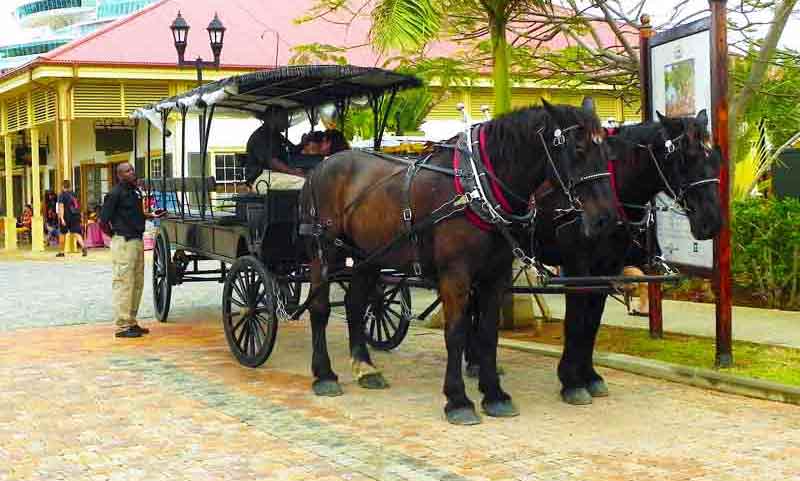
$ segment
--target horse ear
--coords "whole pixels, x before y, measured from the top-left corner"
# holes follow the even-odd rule
[[[657,116],[659,120],[659,122],[664,123],[666,123],[667,118],[659,111],[656,111]]]
[[[590,115],[596,116],[596,112],[595,105],[594,101],[592,97],[586,96],[582,101],[582,110],[586,113]]]
[[[552,117],[558,117],[558,112],[556,107],[543,98],[542,99],[542,105],[546,112]]]
[[[702,109],[697,115],[696,118],[696,122],[704,126],[705,128],[708,124],[708,117],[706,109]]]

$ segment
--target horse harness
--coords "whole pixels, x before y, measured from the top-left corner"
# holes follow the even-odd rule
[[[471,217],[471,222],[479,228],[495,228],[509,244],[515,257],[527,267],[536,266],[540,271],[544,268],[534,257],[528,256],[511,233],[510,226],[531,227],[536,215],[536,205],[518,196],[496,176],[486,149],[486,135],[485,124],[478,124],[460,136],[455,145],[439,145],[438,148],[453,149],[453,169],[429,164],[432,154],[414,162],[398,157],[378,152],[371,154],[409,166],[388,175],[385,180],[404,173],[401,216],[403,231],[390,242],[375,251],[367,253],[341,237],[332,237],[326,234],[333,221],[320,222],[316,205],[316,199],[312,192],[313,205],[310,211],[314,224],[300,224],[300,234],[314,236],[317,241],[318,255],[325,266],[323,244],[328,244],[345,251],[359,261],[354,269],[368,265],[407,240],[412,244],[412,260],[411,265],[414,275],[422,276],[423,272],[419,256],[420,232],[453,216],[463,213]],[[429,170],[454,177],[457,194],[422,219],[415,219],[411,196],[411,191],[414,178],[422,170]],[[537,132],[542,142],[548,162],[558,185],[570,200],[571,209],[580,210],[580,203],[573,189],[584,183],[609,177],[610,173],[605,172],[584,176],[574,181],[569,179],[565,182],[550,152],[549,146],[543,135],[544,127]],[[552,145],[556,148],[566,145],[567,139],[564,134],[579,127],[575,125],[562,129],[555,129]],[[522,214],[514,213],[504,195],[508,195],[527,205],[527,211]],[[345,209],[345,212],[363,197],[359,195]]]

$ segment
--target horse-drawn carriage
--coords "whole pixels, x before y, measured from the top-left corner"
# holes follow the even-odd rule
[[[265,194],[245,193],[219,198],[214,177],[186,177],[183,159],[180,178],[152,178],[148,170],[144,180],[149,192],[169,213],[161,222],[154,244],[152,281],[155,315],[161,322],[168,319],[173,287],[188,282],[219,282],[224,284],[222,298],[224,327],[231,350],[242,364],[255,368],[266,361],[274,345],[278,320],[288,318],[299,307],[302,285],[308,282],[307,255],[298,235],[298,190],[267,189]],[[294,66],[242,75],[211,83],[136,111],[133,118],[147,120],[149,133],[152,124],[161,129],[163,145],[170,134],[164,127],[167,117],[174,112],[180,115],[184,140],[187,114],[198,113],[201,119],[201,171],[205,173],[208,144],[215,116],[254,116],[271,109],[279,109],[294,117],[307,116],[312,129],[317,122],[321,107],[333,107],[341,122],[353,101],[365,100],[377,109],[383,104],[383,112],[399,90],[420,85],[415,77],[381,69],[346,66]],[[412,316],[409,286],[394,272],[388,272],[376,287],[369,311],[367,328],[372,346],[381,349],[392,349],[405,337]],[[335,280],[342,288],[347,289],[348,271],[344,269]],[[206,261],[218,261],[218,268],[209,269]],[[180,157],[186,159],[184,142]]]
[[[461,425],[479,421],[464,390],[461,368],[469,324],[473,322],[484,410],[495,417],[516,415],[509,396],[501,390],[496,367],[497,317],[514,258],[548,278],[547,285],[513,291],[581,293],[568,299],[564,357],[559,367],[564,401],[580,405],[608,392],[602,379],[592,367],[591,354],[606,294],[614,282],[671,281],[675,276],[624,277],[616,275],[621,261],[618,245],[629,243],[629,202],[644,203],[659,190],[666,190],[689,211],[693,229],[703,238],[714,234],[714,166],[703,149],[705,119],[686,119],[642,127],[609,147],[590,101],[582,107],[544,105],[527,108],[474,127],[465,117],[465,131],[455,144],[442,145],[420,158],[406,159],[378,153],[389,107],[398,91],[421,84],[415,77],[381,69],[346,66],[295,66],[243,75],[208,84],[136,112],[135,116],[162,127],[162,143],[166,152],[166,124],[171,111],[179,112],[184,130],[187,112],[200,112],[201,171],[206,173],[206,153],[214,114],[225,111],[252,116],[273,108],[307,116],[313,127],[322,106],[333,106],[342,121],[354,100],[363,99],[373,110],[376,127],[375,152],[349,151],[336,154],[310,171],[303,190],[269,190],[266,195],[240,194],[221,204],[212,202],[213,180],[185,177],[185,144],[181,149],[181,179],[148,179],[148,187],[158,188],[162,205],[171,206],[169,217],[162,220],[154,251],[153,288],[157,318],[166,321],[173,286],[186,282],[214,281],[223,283],[222,315],[226,338],[233,353],[244,366],[257,367],[267,360],[274,346],[279,318],[311,310],[314,388],[317,395],[342,394],[328,357],[324,331],[330,311],[329,286],[337,282],[347,289],[346,302],[353,371],[362,387],[379,388],[387,386],[370,359],[365,343],[384,350],[398,346],[407,332],[411,318],[409,285],[438,289],[447,322],[448,363],[445,381],[447,419]],[[537,259],[552,257],[571,277],[553,276]],[[301,284],[311,283],[308,299],[300,303]],[[219,269],[203,269],[200,261],[219,261]],[[624,162],[609,158],[614,149]],[[530,249],[519,241],[530,239]]]

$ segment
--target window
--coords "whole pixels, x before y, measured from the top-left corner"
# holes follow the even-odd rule
[[[151,157],[150,169],[150,173],[151,179],[161,179],[163,173],[161,157]]]
[[[244,178],[244,170],[236,154],[232,153],[218,153],[214,155],[215,165],[215,177],[217,183],[232,183],[241,182]]]

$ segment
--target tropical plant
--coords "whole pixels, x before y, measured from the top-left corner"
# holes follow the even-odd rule
[[[735,201],[732,205],[732,271],[736,284],[750,290],[766,301],[768,307],[779,308],[800,308],[800,200],[792,198],[778,199],[765,198],[761,199],[750,199]]]

